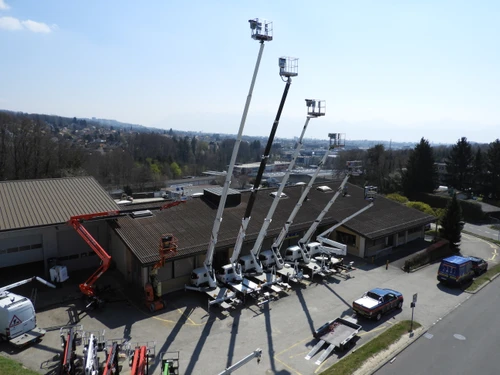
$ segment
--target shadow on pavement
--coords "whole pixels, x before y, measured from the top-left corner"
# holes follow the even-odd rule
[[[457,296],[463,293],[464,293],[462,289],[463,288],[465,289],[471,284],[469,283],[461,287],[457,286],[458,287],[453,287],[442,283],[438,283],[437,286],[438,289],[449,294],[451,294]]]

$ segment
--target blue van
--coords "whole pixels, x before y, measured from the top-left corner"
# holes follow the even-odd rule
[[[473,279],[474,273],[471,259],[459,256],[452,256],[442,260],[439,268],[437,277],[438,281],[443,283],[455,285],[459,285],[464,283]]]

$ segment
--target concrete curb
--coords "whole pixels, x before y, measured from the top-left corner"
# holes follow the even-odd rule
[[[464,290],[465,293],[471,294],[475,294],[485,287],[487,285],[490,283],[500,275],[500,274],[496,274],[489,280],[488,280],[482,284],[479,288],[473,291],[470,291]]]
[[[497,278],[500,274],[497,274],[491,278],[488,282],[484,283],[480,288],[473,292],[465,292],[471,295],[467,299],[448,311],[447,313],[440,318],[429,327],[424,329],[424,331],[420,334],[413,340],[408,342],[408,343],[397,350],[386,359],[384,360],[366,375],[373,375],[388,363],[394,358],[398,356],[401,353],[424,335],[432,327],[437,323],[445,318],[455,310],[459,306],[469,299],[480,290]]]
[[[406,344],[399,348],[393,353],[390,354],[386,360],[384,360],[373,369],[368,372],[367,375],[372,375],[374,374],[387,364],[391,360],[396,357],[420,338],[428,331],[428,328],[423,328],[422,326],[423,330],[419,335],[414,337],[412,341],[410,341]]]

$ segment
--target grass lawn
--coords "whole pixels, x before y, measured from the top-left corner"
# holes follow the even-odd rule
[[[371,357],[388,348],[392,344],[396,342],[401,336],[410,331],[411,321],[407,320],[396,324],[353,352],[349,354],[320,374],[323,375],[346,374],[351,374],[363,364],[367,360]],[[413,329],[416,329],[422,325],[414,321],[413,324]]]
[[[500,273],[500,264],[499,264],[489,268],[487,272],[474,279],[474,280],[470,286],[465,290],[468,292],[473,292],[477,290],[477,289],[485,283],[491,280],[492,277]]]
[[[3,375],[38,375],[38,373],[32,370],[26,368],[20,363],[8,358],[4,357],[0,354],[0,374]]]

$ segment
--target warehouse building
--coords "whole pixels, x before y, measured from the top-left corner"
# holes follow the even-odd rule
[[[67,267],[69,272],[77,269],[98,267],[99,259],[88,245],[67,222],[71,216],[116,211],[120,208],[93,177],[76,177],[70,178],[0,182],[0,268],[28,265],[44,275],[55,261]],[[126,206],[118,216],[83,223],[85,227],[99,244],[112,256],[113,263],[129,282],[141,287],[148,281],[151,268],[159,259],[160,238],[165,234],[173,234],[178,240],[178,253],[160,269],[158,275],[164,293],[180,289],[189,282],[191,270],[203,264],[210,239],[222,187],[209,187],[201,197],[189,199],[186,203],[160,211],[165,201]],[[335,230],[329,238],[346,244],[350,254],[363,258],[376,256],[424,236],[424,226],[435,221],[434,217],[378,196],[374,206]],[[232,252],[250,193],[230,189],[218,238],[214,260],[216,269],[227,263]],[[281,250],[295,244],[316,219],[340,185],[340,180],[313,185],[291,228]],[[367,204],[362,188],[348,184],[348,196],[340,196],[322,220],[318,234],[356,212]],[[267,233],[262,250],[268,249],[280,231],[303,191],[304,185],[285,187],[286,197],[281,199]],[[262,189],[257,196],[242,250],[242,256],[250,251],[272,202],[274,189]],[[139,215],[130,214],[141,210]]]

